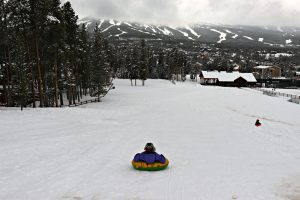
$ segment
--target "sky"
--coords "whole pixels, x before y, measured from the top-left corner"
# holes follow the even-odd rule
[[[238,24],[243,25],[261,25],[290,26],[300,26],[300,0],[69,0],[79,18],[89,17],[98,18],[124,20],[153,24],[176,25],[184,25],[196,23],[206,23],[229,24],[234,25]]]

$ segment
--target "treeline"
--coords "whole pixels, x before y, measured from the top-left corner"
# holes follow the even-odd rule
[[[158,79],[168,79],[170,80],[176,76],[175,78],[178,78],[178,76],[183,76],[191,71],[191,62],[188,58],[187,53],[177,48],[158,48],[154,46],[148,46],[144,40],[140,41],[121,45],[116,48],[115,57],[116,66],[114,69],[114,75],[119,78],[129,78],[131,81],[131,85],[137,85],[136,80],[139,79],[142,81],[143,86],[147,78]]]
[[[88,33],[85,25],[78,26],[77,22],[78,18],[69,2],[61,4],[60,0],[0,0],[0,105],[10,106],[57,107],[78,102],[86,95],[99,98],[106,93],[112,83],[113,77],[131,79],[131,86],[136,85],[139,78],[144,86],[146,78],[175,79],[179,80],[188,73],[196,74],[199,70],[199,63],[197,64],[197,57],[189,58],[187,52],[176,48],[159,47],[148,45],[145,40],[113,44],[108,42],[107,38],[103,38],[97,23],[92,34]]]
[[[63,99],[68,99],[68,103],[72,104],[81,99],[85,95],[89,95],[99,97],[106,91],[111,82],[113,60],[111,58],[113,46],[109,44],[101,35],[100,30],[96,28],[91,36],[87,33],[85,26],[79,27],[77,23],[78,18],[69,1],[62,5],[60,0],[0,0],[0,99],[1,105],[12,106],[25,106],[30,104],[34,107],[48,107],[61,106],[64,104]]]

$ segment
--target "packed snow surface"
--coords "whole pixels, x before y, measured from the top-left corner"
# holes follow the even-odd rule
[[[100,22],[100,24],[98,26],[99,30],[100,29],[105,20],[102,19]]]
[[[163,80],[147,80],[145,86],[130,87],[130,80],[114,80],[116,89],[111,91],[101,102],[73,108],[26,109],[22,112],[18,109],[0,108],[0,199],[7,200],[141,200],[229,200],[233,199],[250,200],[300,200],[300,106],[289,102],[282,98],[263,95],[259,91],[242,88],[205,87],[192,82],[178,83],[174,84]],[[163,153],[170,161],[169,169],[157,172],[145,172],[133,170],[131,161],[136,152],[141,152],[146,142],[153,142],[158,153]],[[259,117],[262,127],[255,127],[254,123]]]
[[[291,41],[293,40],[289,39],[287,41],[286,39],[286,44],[291,44],[293,42]]]
[[[119,28],[118,29],[121,33],[114,36],[120,37],[118,36],[125,34],[126,34],[128,33],[124,31]]]
[[[210,29],[211,31],[219,33],[221,35],[219,36],[220,40],[216,43],[221,43],[221,42],[226,40],[226,36],[227,34],[223,32],[219,31],[215,29]]]
[[[236,39],[238,36],[238,34],[234,33],[231,31],[227,29],[225,30],[227,33],[234,34],[232,37],[234,39]]]
[[[165,27],[160,27],[162,28],[158,28],[163,34],[169,36],[169,35],[173,35],[174,34]]]
[[[53,16],[49,15],[48,14],[47,19],[50,21],[60,23],[60,20]]]
[[[251,37],[247,36],[242,36],[245,38],[249,40],[255,40]]]
[[[100,32],[106,32],[107,31],[114,26],[116,25],[110,25],[110,26]]]
[[[174,29],[181,33],[186,37],[191,40],[195,40],[193,38],[189,37],[189,34],[185,32],[178,29]]]
[[[200,35],[193,29],[189,26],[184,27],[192,33],[192,34],[198,38],[199,38],[202,36]]]

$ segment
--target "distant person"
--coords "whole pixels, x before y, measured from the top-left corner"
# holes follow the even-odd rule
[[[255,123],[255,127],[256,125],[257,127],[261,126],[261,124],[258,118]]]

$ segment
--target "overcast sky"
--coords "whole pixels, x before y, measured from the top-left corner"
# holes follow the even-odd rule
[[[148,23],[172,25],[183,25],[201,22],[225,24],[259,25],[275,25],[286,26],[293,25],[300,26],[300,0],[69,0],[71,3],[77,15],[81,18],[88,17],[125,20]]]

